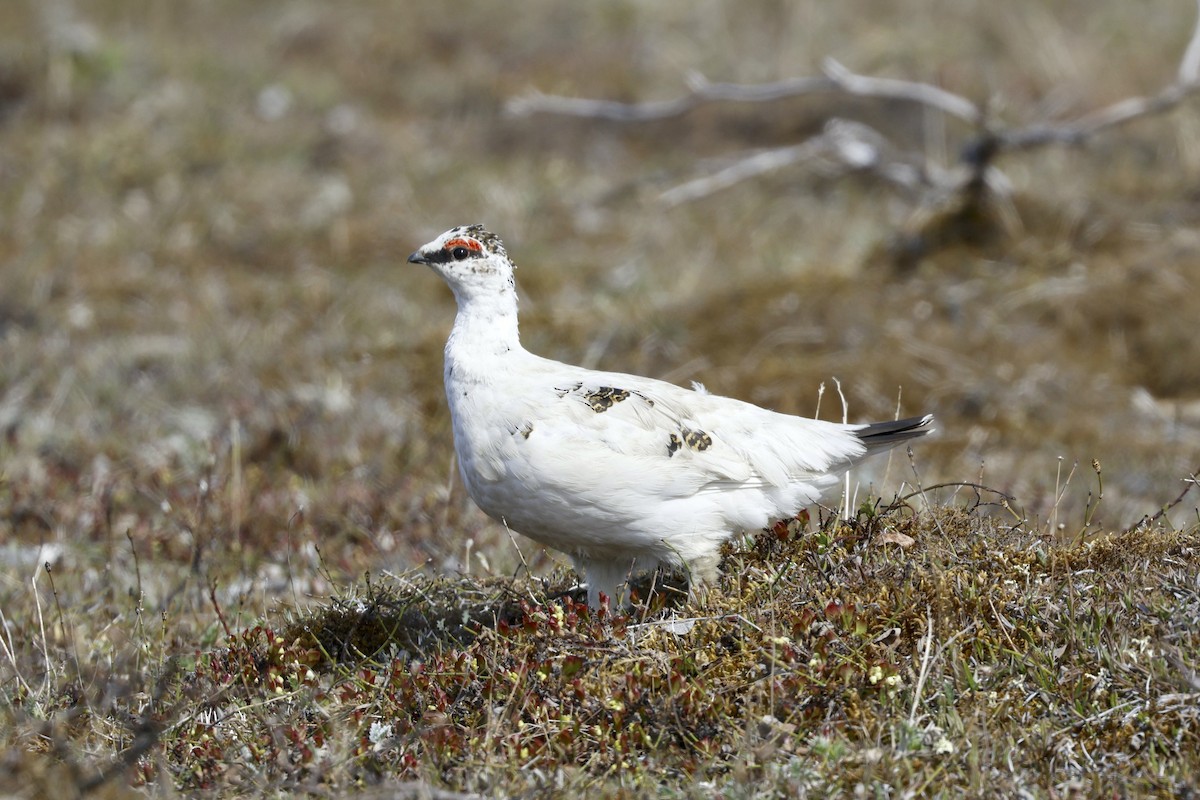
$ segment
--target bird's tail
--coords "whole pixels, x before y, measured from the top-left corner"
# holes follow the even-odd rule
[[[898,420],[872,423],[861,426],[855,431],[855,435],[863,442],[867,449],[867,455],[888,450],[908,440],[926,435],[932,431],[933,414],[928,414],[921,416]]]

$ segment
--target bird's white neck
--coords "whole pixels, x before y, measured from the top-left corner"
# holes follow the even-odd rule
[[[454,292],[459,308],[445,349],[447,370],[453,365],[470,370],[487,370],[489,364],[508,354],[523,352],[519,339],[516,291],[512,287],[507,287],[499,292],[479,293]]]

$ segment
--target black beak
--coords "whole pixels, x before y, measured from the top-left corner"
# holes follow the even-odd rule
[[[425,256],[420,251],[416,251],[409,256],[407,260],[410,263],[423,264],[427,264],[429,263]]]

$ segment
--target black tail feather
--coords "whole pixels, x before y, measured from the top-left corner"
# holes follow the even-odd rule
[[[869,453],[891,448],[907,440],[926,435],[932,431],[933,414],[928,414],[921,416],[898,420],[872,423],[860,427],[855,433],[867,447]]]

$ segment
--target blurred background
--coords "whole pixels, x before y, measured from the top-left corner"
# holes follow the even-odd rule
[[[1003,222],[933,238],[913,257],[904,238],[928,222],[928,197],[815,160],[771,172],[687,203],[665,203],[663,193],[760,150],[805,142],[835,117],[869,123],[899,150],[951,167],[975,130],[914,104],[821,93],[764,104],[716,103],[646,125],[512,112],[508,103],[533,91],[634,103],[683,96],[691,75],[744,84],[815,74],[828,56],[861,74],[927,82],[972,99],[1008,127],[1071,119],[1124,98],[1155,93],[1174,79],[1196,17],[1195,2],[1099,0],[760,2],[457,3],[93,0],[89,3],[13,1],[0,4],[0,532],[10,584],[45,560],[103,581],[141,567],[139,590],[163,602],[176,575],[198,573],[251,599],[329,591],[329,578],[418,567],[491,574],[554,561],[476,512],[457,481],[441,381],[441,354],[454,303],[442,282],[404,257],[448,227],[480,221],[502,236],[519,269],[524,344],[535,353],[588,366],[688,382],[788,413],[841,418],[838,378],[853,422],[935,412],[939,434],[860,475],[859,500],[949,481],[973,481],[1011,495],[1013,512],[1062,535],[1126,527],[1177,497],[1200,459],[1200,99],[1066,147],[1005,154],[995,164],[1011,187]],[[931,501],[974,503],[971,492],[932,491]],[[1196,522],[1195,501],[1172,510],[1180,525]]]

